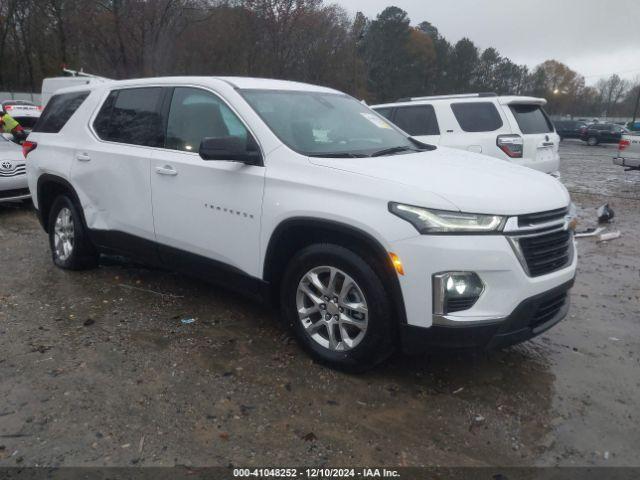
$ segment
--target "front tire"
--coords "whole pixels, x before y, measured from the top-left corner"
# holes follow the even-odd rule
[[[315,244],[302,249],[290,261],[281,286],[281,303],[286,321],[305,350],[317,361],[336,369],[352,372],[362,372],[375,366],[390,356],[396,346],[391,305],[382,281],[372,266],[359,255],[341,246],[330,244]]]
[[[599,143],[599,141],[597,137],[591,136],[587,138],[587,145],[590,146],[597,146]]]
[[[63,269],[74,270],[83,270],[98,267],[98,255],[95,248],[89,238],[80,213],[73,201],[67,195],[60,195],[54,202],[50,211],[48,225],[50,247],[54,264]]]

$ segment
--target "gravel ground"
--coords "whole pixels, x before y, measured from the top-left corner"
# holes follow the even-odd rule
[[[377,370],[358,377],[337,373],[311,363],[276,321],[276,314],[231,293],[182,276],[108,258],[98,270],[80,273],[60,271],[51,264],[46,237],[29,208],[0,206],[0,466],[254,465],[450,465],[639,465],[640,331],[640,174],[612,166],[613,147],[587,147],[569,140],[562,145],[562,176],[578,205],[582,228],[595,224],[595,207],[608,201],[617,214],[609,229],[622,231],[622,238],[601,244],[592,239],[579,239],[580,265],[569,317],[544,335],[525,344],[490,354],[444,354],[396,358]],[[184,318],[195,318],[195,323],[183,325]]]

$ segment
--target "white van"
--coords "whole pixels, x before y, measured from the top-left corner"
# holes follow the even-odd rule
[[[395,103],[376,105],[372,108],[421,142],[480,153],[545,172],[559,177],[559,156],[558,151],[560,139],[543,107],[547,103],[545,99],[519,96],[499,96],[489,93],[423,97],[402,99]]]
[[[87,85],[90,85],[97,82],[100,83],[109,81],[109,79],[80,72],[74,72],[75,74],[67,76],[44,78],[42,85],[42,94],[41,96],[42,108],[46,106],[48,102],[55,92],[61,89],[71,87]]]

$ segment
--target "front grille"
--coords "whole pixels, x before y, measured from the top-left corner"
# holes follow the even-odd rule
[[[527,266],[530,276],[535,277],[551,273],[564,267],[572,260],[572,245],[573,241],[571,232],[566,230],[561,230],[542,234],[535,236],[523,237],[518,239],[519,246]]]
[[[0,170],[0,177],[13,177],[26,174],[26,166],[24,165],[19,165],[10,170]]]
[[[457,299],[452,298],[448,299],[446,303],[446,312],[450,313],[467,310],[471,308],[476,302],[478,298],[476,296],[471,298],[455,298]]]
[[[553,222],[563,221],[568,212],[568,207],[545,212],[522,215],[518,217],[518,226],[521,228],[526,228],[535,227],[546,223]]]
[[[541,325],[554,318],[566,303],[568,295],[566,291],[565,291],[539,304],[534,315],[533,320],[530,326],[534,328]]]
[[[30,193],[28,188],[24,188],[22,189],[4,190],[0,190],[0,199],[4,199],[17,197],[29,195]]]

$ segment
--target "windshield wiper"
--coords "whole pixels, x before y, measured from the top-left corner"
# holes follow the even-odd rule
[[[327,158],[364,158],[369,156],[364,154],[359,154],[347,152],[337,152],[335,153],[331,153],[317,154],[309,155],[310,157]]]
[[[420,151],[419,149],[406,146],[397,146],[377,151],[370,155],[371,157],[375,157],[387,155],[391,155],[396,153],[400,153],[406,151]]]

